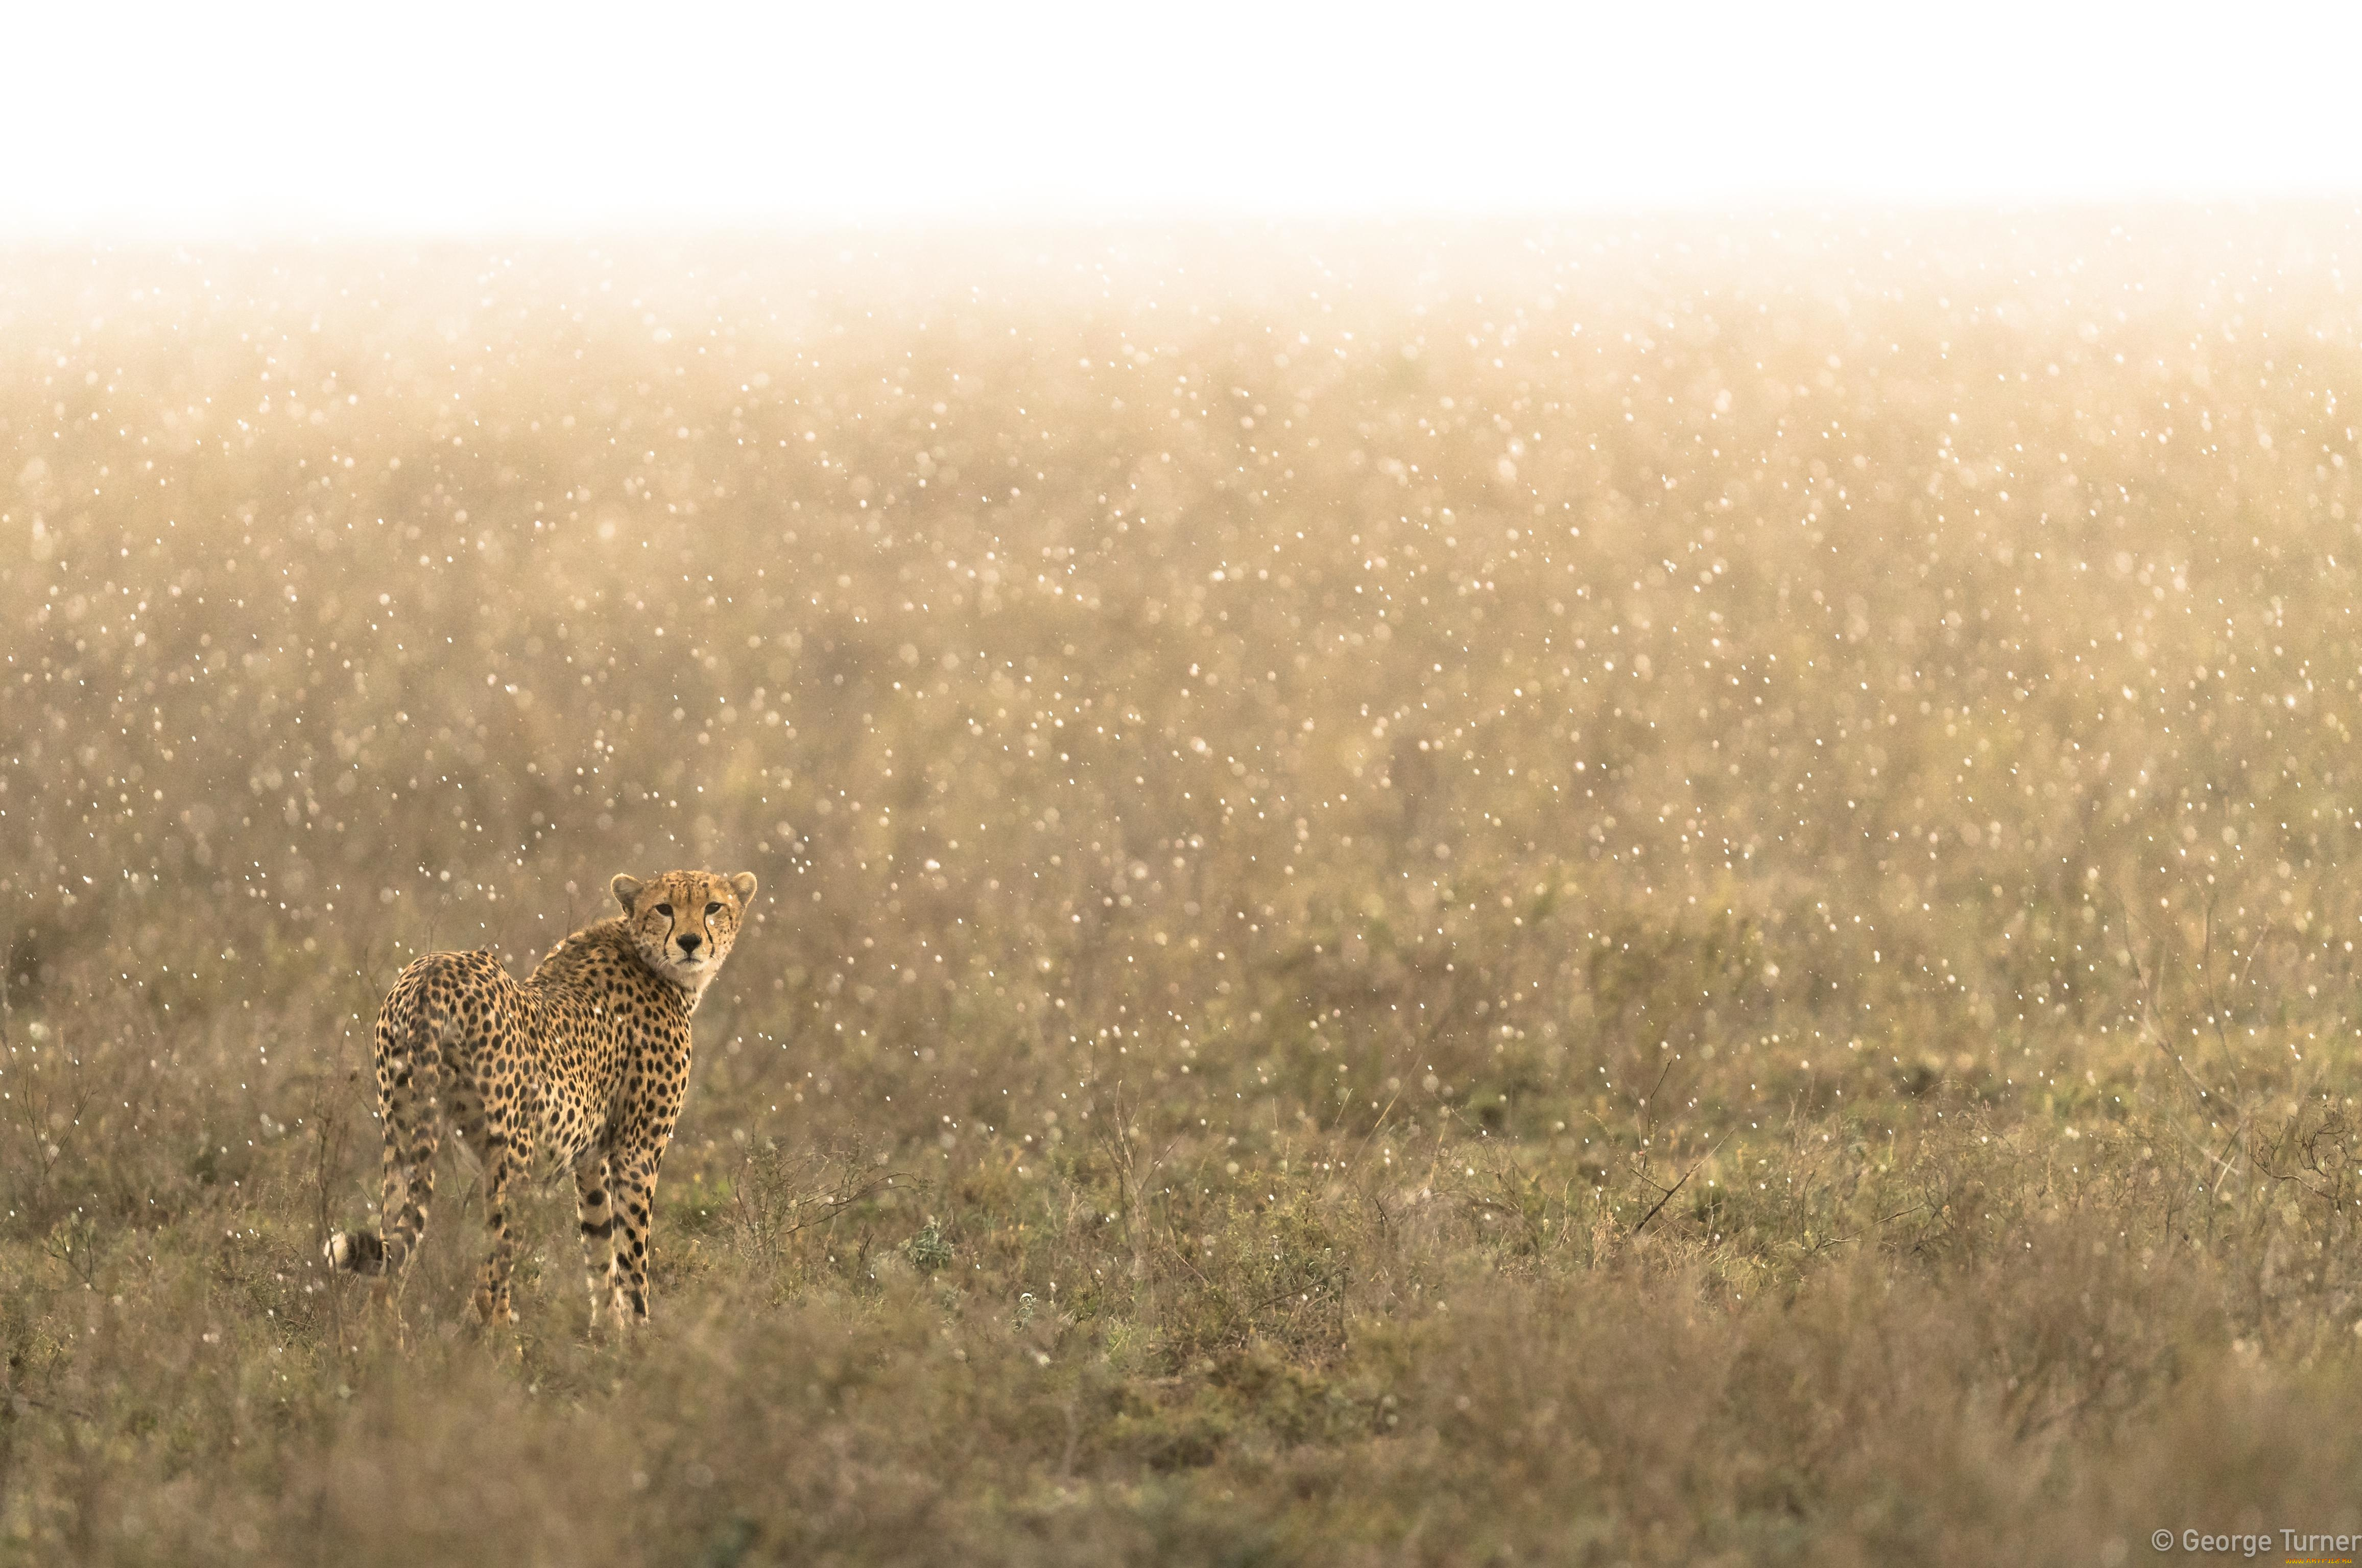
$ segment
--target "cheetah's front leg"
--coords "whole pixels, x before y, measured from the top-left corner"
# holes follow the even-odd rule
[[[613,1283],[613,1308],[619,1324],[645,1323],[648,1317],[647,1242],[658,1170],[665,1148],[660,1143],[612,1160],[618,1234],[614,1238]]]

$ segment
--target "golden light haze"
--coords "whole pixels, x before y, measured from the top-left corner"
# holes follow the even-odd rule
[[[20,250],[0,331],[0,1562],[2117,1562],[2161,1528],[2356,1529],[2358,1065],[2356,326],[2349,208],[2258,211],[1144,230],[1043,237]],[[700,1011],[695,1081],[657,1198],[654,1331],[627,1349],[584,1333],[568,1183],[520,1202],[519,1336],[461,1329],[480,1246],[449,1200],[395,1310],[318,1266],[326,1233],[365,1222],[376,1187],[368,1022],[413,955],[487,943],[516,966],[605,908],[608,878],[679,863],[754,870],[756,911]]]

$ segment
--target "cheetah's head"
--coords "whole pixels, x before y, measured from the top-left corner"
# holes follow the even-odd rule
[[[726,877],[706,871],[675,870],[644,882],[628,875],[617,875],[610,885],[642,957],[653,971],[692,992],[701,991],[728,955],[757,882],[751,872]]]

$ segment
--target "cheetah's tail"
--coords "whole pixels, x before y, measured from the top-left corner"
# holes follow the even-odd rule
[[[373,1275],[384,1274],[386,1265],[385,1249],[381,1238],[374,1231],[333,1231],[324,1245],[324,1254],[333,1269]]]
[[[322,1247],[331,1269],[377,1276],[398,1273],[423,1233],[427,1220],[426,1202],[432,1189],[431,1165],[437,1141],[441,1049],[450,1021],[440,1004],[401,1006],[399,991],[381,1018],[380,1050],[393,1046],[392,1092],[381,1105],[388,1147],[383,1226],[380,1231],[333,1231]]]

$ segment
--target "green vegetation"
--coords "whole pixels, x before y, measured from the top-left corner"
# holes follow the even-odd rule
[[[1875,222],[714,245],[690,252],[16,254],[0,306],[0,1562],[2107,1562],[2147,1558],[2152,1529],[2362,1529],[2362,1309],[2356,769],[2356,234],[2347,213],[2292,211]],[[367,1027],[393,973],[416,952],[491,943],[516,966],[602,910],[607,877],[684,863],[758,873],[764,895],[700,1019],[697,1079],[658,1200],[652,1330],[590,1338],[564,1180],[525,1202],[516,1332],[477,1331],[464,1298],[480,1245],[458,1169],[397,1305],[324,1272],[318,1242],[375,1196]]]

